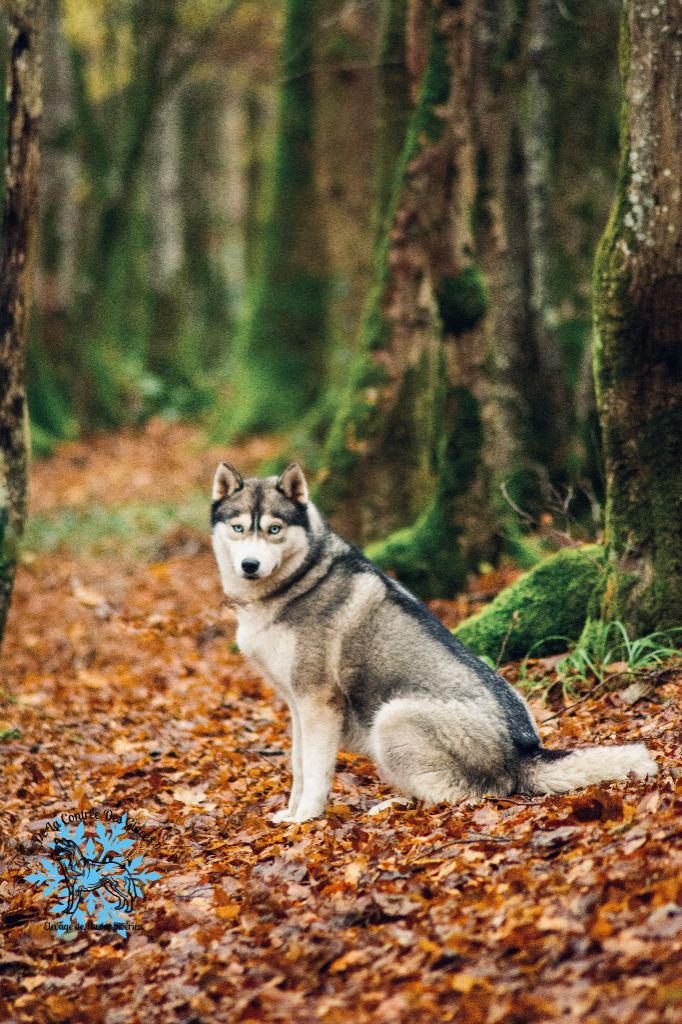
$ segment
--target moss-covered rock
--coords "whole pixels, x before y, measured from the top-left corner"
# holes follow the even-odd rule
[[[533,648],[534,655],[556,653],[566,649],[569,641],[576,641],[580,637],[593,593],[599,587],[605,567],[605,549],[597,544],[584,547],[566,549],[548,558],[503,591],[482,611],[464,621],[455,631],[456,636],[479,655],[485,655],[496,662],[502,653],[503,662],[523,657]]]

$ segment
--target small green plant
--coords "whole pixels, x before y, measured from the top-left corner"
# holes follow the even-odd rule
[[[637,639],[631,639],[624,624],[618,621],[607,623],[596,623],[590,632],[589,642],[579,641],[575,648],[557,665],[557,672],[562,678],[573,677],[577,683],[594,679],[602,683],[609,675],[621,678],[649,670],[673,658],[680,656],[679,644],[674,646],[674,634],[682,633],[682,629],[657,631]]]
[[[555,666],[556,677],[565,694],[573,696],[586,686],[602,685],[610,680],[619,682],[660,666],[674,658],[681,658],[679,642],[675,643],[675,635],[682,633],[682,629],[657,631],[637,639],[631,639],[624,624],[618,621],[607,623],[593,623],[588,639],[581,639]],[[529,673],[529,663],[533,653],[533,647],[523,660],[520,670],[520,682],[533,686],[542,682]],[[562,638],[551,637],[552,642]]]

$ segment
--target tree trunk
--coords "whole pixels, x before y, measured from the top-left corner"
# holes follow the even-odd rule
[[[233,435],[256,430],[277,431],[291,426],[311,409],[318,395],[326,366],[328,302],[327,252],[314,173],[315,108],[313,82],[313,48],[321,7],[306,0],[288,0],[285,29],[280,62],[281,74],[277,136],[274,159],[270,215],[263,234],[259,269],[254,283],[247,322],[239,348],[235,377],[235,401],[220,425],[223,432]]]
[[[159,403],[178,410],[183,408],[183,394],[187,392],[194,376],[193,358],[198,359],[198,352],[187,353],[185,343],[188,324],[187,311],[189,306],[184,263],[185,247],[181,159],[181,91],[177,88],[168,93],[156,110],[146,149],[146,174],[145,203],[150,229],[149,252],[149,275],[151,311],[146,366],[162,385],[159,392]]]
[[[445,214],[445,180],[450,140],[443,140],[444,121],[435,109],[448,98],[450,86],[444,39],[436,27],[434,10],[429,67],[422,77],[421,93],[393,179],[394,183],[385,223],[376,241],[374,273],[349,381],[341,397],[326,445],[324,475],[316,495],[324,510],[335,512],[352,538],[361,541],[381,537],[394,528],[413,522],[423,510],[433,485],[434,399],[438,376],[441,331],[428,269]],[[429,0],[419,0],[419,6],[429,11]],[[424,46],[424,39],[418,39],[412,46]],[[426,276],[426,287],[419,287]]]
[[[315,167],[317,188],[327,241],[330,277],[333,283],[329,307],[329,331],[332,348],[331,387],[347,371],[348,357],[358,330],[371,270],[372,240],[371,225],[372,213],[368,183],[372,178],[372,166],[377,73],[375,60],[377,27],[377,8],[373,5],[361,5],[352,0],[327,0],[316,46],[315,101],[318,129],[315,134]]]
[[[390,210],[394,182],[404,144],[412,106],[406,47],[407,0],[388,0],[384,13],[381,47],[379,53],[379,68],[377,98],[377,125],[374,160],[374,231],[377,236],[385,229],[385,219]]]
[[[490,311],[484,322],[489,363],[489,387],[483,411],[486,428],[486,444],[482,453],[487,467],[492,514],[499,537],[498,543],[523,563],[525,556],[521,543],[521,531],[518,517],[502,497],[502,486],[519,507],[529,508],[538,489],[537,466],[540,461],[534,434],[535,389],[530,386],[540,375],[532,337],[529,285],[530,280],[526,181],[519,118],[527,75],[527,10],[510,7],[505,0],[483,0],[477,28],[477,66],[476,113],[479,139],[478,164],[477,244],[490,292]]]
[[[25,380],[25,349],[27,309],[27,269],[31,233],[35,221],[38,197],[38,135],[41,106],[40,22],[41,0],[13,0],[9,6],[9,56],[7,86],[6,179],[0,270],[0,641],[2,636],[11,598],[18,545],[23,531],[27,505],[27,426]]]
[[[590,285],[591,271],[598,242],[607,222],[618,169],[618,126],[620,106],[620,88],[618,78],[618,26],[622,0],[572,0],[569,17],[558,5],[550,70],[551,83],[550,102],[551,170],[550,221],[551,228],[549,297],[553,316],[553,329],[559,337],[565,378],[571,401],[571,448],[568,454],[567,476],[579,486],[573,508],[576,516],[587,510],[586,496],[595,494],[603,501],[603,476],[592,364],[592,295]]]
[[[551,47],[555,32],[556,0],[530,0],[527,20],[529,35],[527,49],[526,116],[520,120],[525,184],[525,212],[527,245],[529,336],[525,345],[531,349],[535,365],[526,379],[526,387],[530,395],[531,419],[529,426],[540,462],[551,474],[562,470],[568,441],[568,404],[562,364],[556,334],[549,326],[548,317],[551,246],[550,196],[552,187],[550,160],[550,95]]]
[[[40,216],[40,253],[37,267],[36,298],[27,345],[27,384],[34,450],[50,451],[57,439],[73,436],[75,428],[60,376],[63,367],[70,310],[74,302],[79,245],[80,213],[77,195],[80,171],[78,158],[66,141],[72,129],[74,114],[73,86],[68,50],[64,39],[59,0],[46,0],[44,16],[43,107],[41,127]]]
[[[600,612],[605,621],[621,620],[633,636],[682,624],[682,474],[679,467],[682,448],[682,218],[680,185],[682,178],[682,64],[680,57],[682,7],[677,0],[626,0],[622,25],[621,58],[624,92],[620,175],[611,218],[596,256],[594,283],[594,366],[606,466],[606,537],[609,553],[609,570]]]
[[[418,99],[401,157],[390,212],[378,244],[374,287],[368,305],[351,385],[332,428],[327,449],[328,474],[319,487],[323,506],[336,508],[346,530],[365,542],[397,529],[384,543],[372,546],[370,555],[425,596],[451,595],[462,583],[475,548],[485,547],[485,539],[464,552],[462,541],[481,534],[479,470],[482,429],[479,405],[484,336],[479,326],[487,307],[487,292],[474,259],[475,247],[471,214],[477,200],[476,147],[470,111],[473,79],[473,29],[477,12],[476,0],[451,8],[441,3],[413,5],[408,66],[425,66]]]

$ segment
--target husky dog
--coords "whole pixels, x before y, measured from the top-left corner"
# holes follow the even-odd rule
[[[432,803],[515,793],[555,794],[602,781],[626,778],[630,771],[643,778],[658,769],[643,744],[570,750],[544,749],[528,706],[511,686],[455,638],[421,602],[330,529],[310,499],[302,469],[294,463],[279,477],[245,479],[225,462],[218,467],[213,484],[212,541],[224,592],[238,612],[237,644],[287,702],[291,711],[293,783],[287,807],[272,820],[299,823],[324,813],[339,746],[373,758],[383,776],[405,796]]]

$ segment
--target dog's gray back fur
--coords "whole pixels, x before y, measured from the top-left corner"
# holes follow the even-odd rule
[[[644,774],[656,769],[643,748],[598,748],[577,752],[545,751],[528,708],[515,689],[458,641],[422,603],[330,529],[310,500],[301,471],[295,464],[280,477],[243,479],[231,466],[217,471],[212,514],[213,541],[225,593],[235,604],[239,618],[238,643],[288,702],[292,713],[294,783],[288,807],[278,820],[303,820],[323,812],[339,744],[374,758],[390,781],[406,795],[433,802],[485,795],[505,796],[516,790],[540,792],[561,791],[604,778],[621,777],[631,768]],[[247,550],[246,541],[235,537],[230,523],[238,521],[250,531],[252,550],[273,559],[261,526],[282,525],[276,538],[278,563],[264,578],[243,578],[237,545]]]

